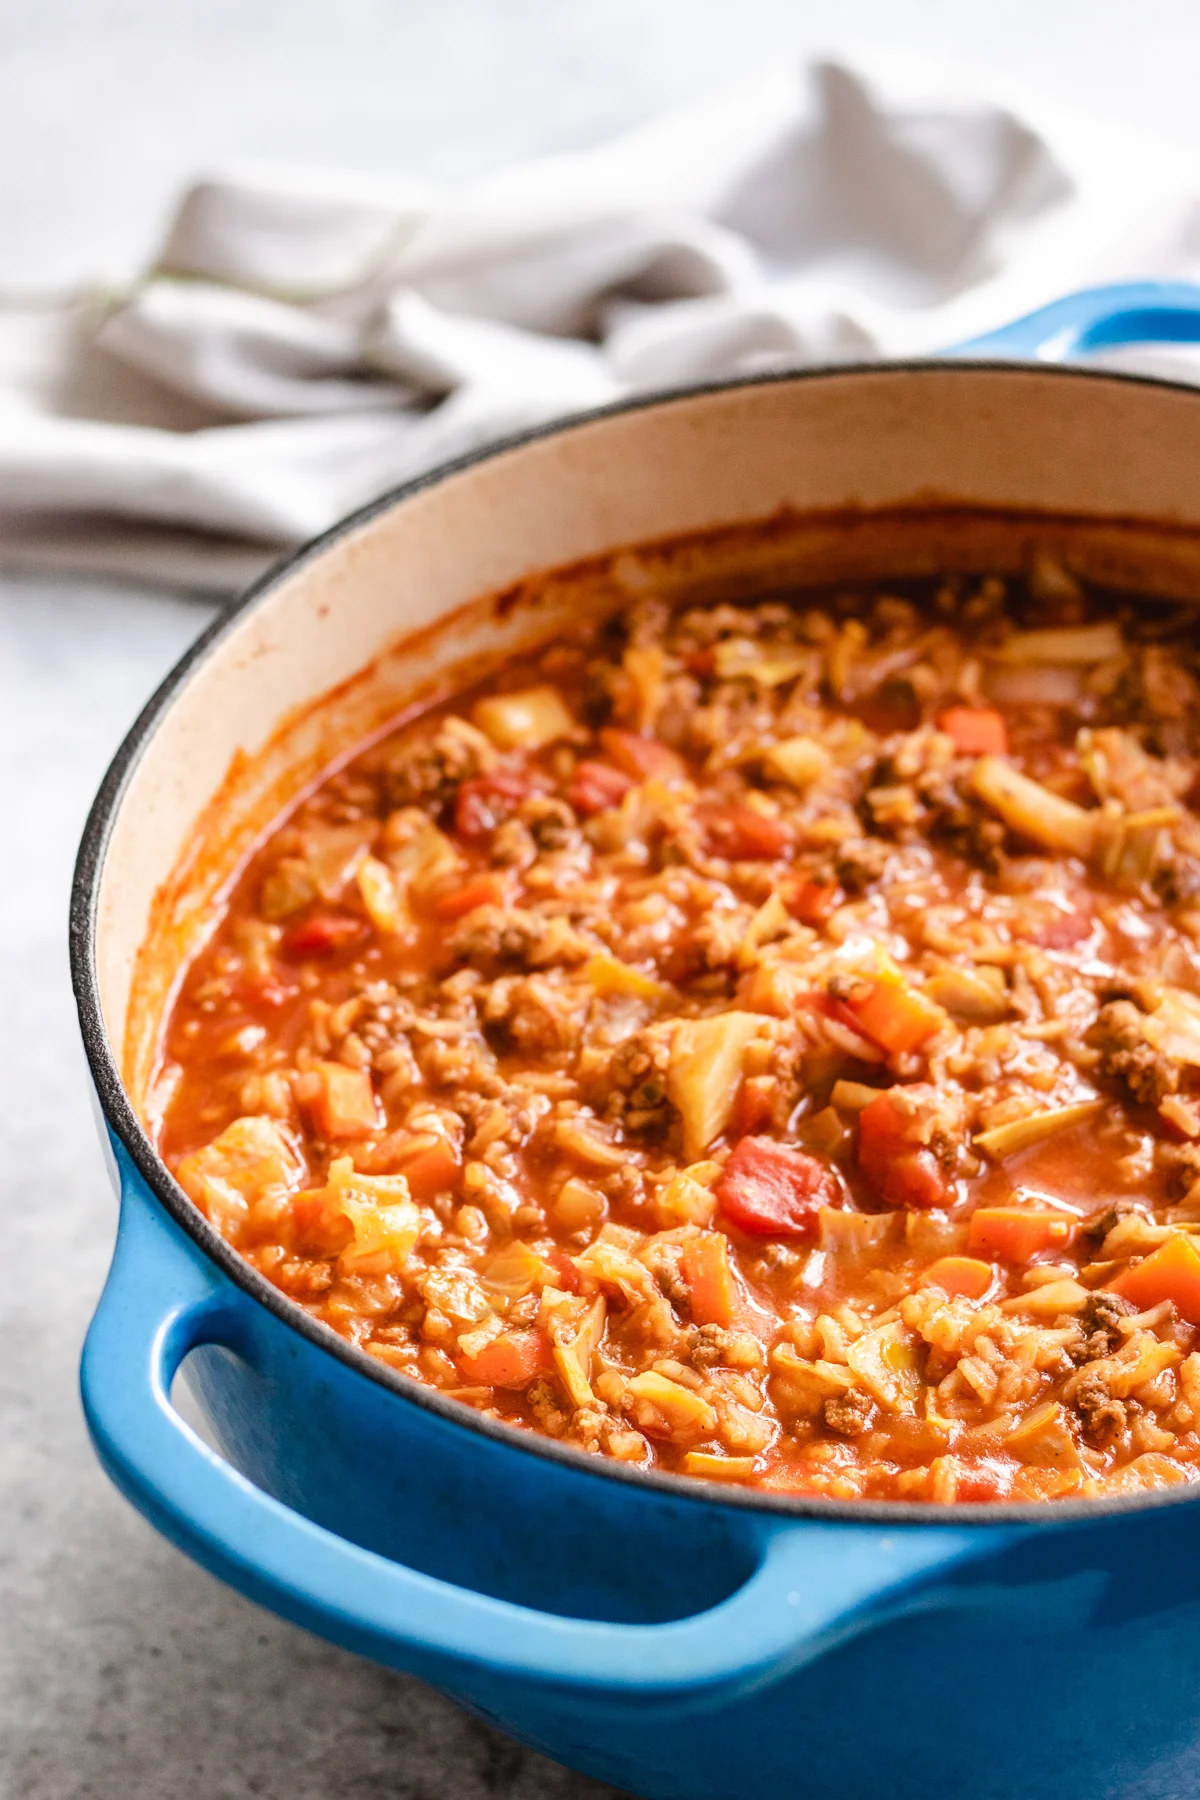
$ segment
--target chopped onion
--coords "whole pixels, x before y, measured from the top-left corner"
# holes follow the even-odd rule
[[[995,667],[986,676],[985,687],[989,700],[1003,704],[1040,704],[1052,706],[1072,706],[1079,701],[1084,689],[1083,673],[1080,668],[1061,665]]]
[[[1043,628],[1013,633],[999,645],[985,652],[991,661],[1011,665],[1052,665],[1071,664],[1087,666],[1120,658],[1124,653],[1124,643],[1119,626],[1115,621],[1108,620],[1087,625]]]

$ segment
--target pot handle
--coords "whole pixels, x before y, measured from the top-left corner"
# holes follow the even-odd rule
[[[1183,282],[1142,282],[1107,285],[1074,293],[1000,328],[957,345],[944,353],[950,357],[993,357],[1062,362],[1091,353],[1135,344],[1200,342],[1200,285]]]
[[[993,1550],[1014,1534],[992,1527],[911,1529],[746,1517],[760,1536],[761,1560],[736,1593],[703,1613],[665,1624],[634,1625],[548,1614],[452,1585],[367,1550],[319,1526],[252,1484],[199,1438],[170,1404],[170,1385],[186,1354],[202,1344],[220,1344],[245,1354],[250,1301],[228,1283],[149,1196],[137,1176],[125,1169],[120,1229],[113,1264],[84,1348],[80,1385],[88,1424],[101,1461],[120,1490],[175,1544],[253,1599],[345,1647],[390,1665],[425,1672],[474,1665],[564,1688],[675,1698],[772,1679],[867,1621],[876,1607],[943,1569]]]

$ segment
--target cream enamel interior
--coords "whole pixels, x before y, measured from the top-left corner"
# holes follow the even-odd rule
[[[1200,599],[1200,391],[1040,370],[949,366],[844,371],[697,394],[585,422],[471,465],[396,502],[300,563],[245,612],[190,673],[145,743],[114,818],[98,890],[97,971],[103,1015],[135,1103],[144,1112],[154,1038],[172,963],[196,941],[205,904],[265,823],[264,812],[399,708],[413,691],[465,659],[501,655],[517,641],[549,634],[563,614],[627,590],[654,557],[629,556],[626,548],[792,513],[763,537],[724,537],[656,562],[673,584],[719,591],[755,562],[759,586],[772,579],[819,581],[947,566],[1019,565],[1031,535],[1067,543],[1075,563],[1101,579]],[[555,568],[612,555],[612,567],[550,584],[542,601],[501,616],[491,607],[457,610]],[[945,503],[1044,515],[1030,520],[922,518]],[[206,808],[207,851],[181,876]],[[212,807],[236,754],[239,785]],[[842,509],[862,509],[851,523],[819,517]],[[453,613],[453,627],[440,637],[427,629]],[[334,705],[312,704],[347,682]],[[908,508],[907,521],[871,514]],[[154,902],[171,879],[171,905]]]

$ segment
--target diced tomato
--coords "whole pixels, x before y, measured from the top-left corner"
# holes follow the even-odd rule
[[[1076,1229],[1076,1221],[1068,1215],[1046,1209],[1022,1206],[979,1207],[970,1220],[968,1248],[984,1256],[996,1257],[1015,1263],[1025,1263],[1043,1250],[1064,1249],[1070,1244]]]
[[[319,1062],[311,1072],[317,1084],[312,1096],[305,1104],[315,1129],[326,1139],[343,1139],[367,1136],[379,1128],[378,1110],[369,1072],[339,1063]]]
[[[860,1169],[880,1199],[895,1207],[927,1209],[945,1206],[951,1197],[951,1188],[935,1155],[922,1140],[922,1106],[936,1103],[936,1090],[923,1083],[906,1088],[885,1090],[859,1114],[858,1162]],[[899,1093],[906,1095],[903,1103],[896,1100]]]
[[[551,1347],[545,1335],[538,1331],[513,1331],[501,1333],[474,1356],[460,1355],[458,1359],[459,1370],[467,1384],[512,1389],[524,1389],[540,1374],[548,1372],[552,1366]]]
[[[769,1092],[752,1081],[743,1081],[738,1093],[730,1120],[730,1135],[737,1140],[758,1133],[771,1124],[774,1111],[773,1101]]]
[[[897,974],[889,971],[873,980],[846,1002],[859,1031],[890,1054],[904,1054],[917,1049],[946,1023],[946,1012]]]
[[[728,1241],[721,1232],[705,1232],[685,1242],[681,1257],[681,1272],[687,1285],[692,1318],[697,1325],[728,1326],[734,1320],[738,1296],[728,1252]]]
[[[579,1270],[571,1256],[559,1248],[554,1247],[544,1253],[544,1259],[555,1271],[554,1285],[562,1291],[572,1293],[579,1292],[581,1285],[581,1279]]]
[[[1200,1253],[1190,1237],[1181,1232],[1170,1237],[1155,1251],[1127,1269],[1109,1284],[1110,1289],[1143,1310],[1167,1300],[1174,1302],[1180,1316],[1192,1325],[1200,1324]]]
[[[479,874],[462,886],[439,895],[432,901],[431,909],[438,919],[450,921],[456,920],[483,905],[504,905],[508,899],[510,884],[503,873],[497,871]]]
[[[685,772],[683,761],[676,753],[656,739],[616,727],[605,727],[598,733],[601,746],[617,767],[637,782],[656,777],[664,780],[679,779]]]
[[[921,1278],[923,1284],[937,1287],[947,1295],[979,1299],[988,1291],[994,1278],[994,1270],[989,1263],[969,1256],[949,1255],[938,1259],[925,1270]]]
[[[1072,948],[1090,936],[1094,922],[1089,908],[1085,905],[1072,904],[1064,907],[1048,901],[1031,900],[1019,909],[1011,924],[1013,935],[1040,948],[1051,950]]]
[[[439,1138],[437,1142],[429,1145],[399,1163],[397,1171],[404,1175],[415,1198],[422,1199],[450,1188],[457,1178],[460,1168],[460,1159],[455,1146],[446,1139]]]
[[[792,832],[783,820],[765,815],[750,807],[738,804],[705,806],[700,811],[699,816],[711,848],[715,853],[732,861],[777,860],[786,854],[792,843]]]
[[[963,755],[1006,755],[1008,750],[1006,725],[1002,715],[994,709],[959,706],[947,709],[938,719],[939,729],[953,740],[956,748]]]
[[[461,783],[456,794],[454,813],[454,827],[459,836],[469,840],[476,840],[487,836],[510,815],[518,803],[532,792],[532,785],[527,778],[512,771],[496,769],[483,776],[475,777]]]
[[[836,1021],[863,1042],[865,1048],[869,1053],[873,1047],[871,1040],[866,1039],[856,1016],[844,1002],[827,993],[807,991],[799,993],[794,1000],[795,1005],[815,1012],[822,1016]]]
[[[282,953],[292,960],[329,956],[355,942],[365,933],[366,925],[361,919],[345,913],[318,912],[289,929],[284,935],[281,946]]]
[[[577,813],[589,817],[619,804],[634,783],[629,775],[605,763],[593,760],[584,760],[578,765],[567,798]]]
[[[806,879],[799,879],[781,890],[784,903],[791,915],[802,923],[815,928],[823,925],[844,898],[843,890],[836,883],[822,883]]]
[[[716,1188],[717,1200],[730,1222],[751,1235],[794,1238],[809,1242],[816,1236],[819,1207],[838,1204],[839,1197],[830,1171],[814,1157],[765,1137],[745,1137],[734,1147]]]

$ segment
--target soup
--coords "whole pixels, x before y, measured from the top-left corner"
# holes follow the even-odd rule
[[[162,1042],[160,1150],[187,1194],[245,1259],[306,1311],[377,1360],[497,1418],[624,1463],[778,1492],[905,1501],[1037,1500],[1131,1492],[1195,1479],[1200,1451],[1200,823],[1195,814],[1200,695],[1192,616],[1184,607],[1091,591],[1044,555],[1021,581],[992,576],[672,608],[652,597],[592,622],[382,737],[334,771],[268,833],[224,899],[211,936],[184,973]]]

